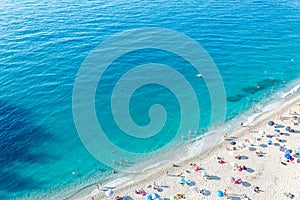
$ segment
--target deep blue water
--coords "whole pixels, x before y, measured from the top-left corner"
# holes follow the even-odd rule
[[[83,146],[75,128],[72,111],[72,95],[74,82],[79,68],[91,51],[102,42],[116,34],[131,29],[153,27],[173,29],[192,38],[202,46],[215,62],[222,76],[227,98],[227,120],[249,109],[255,104],[254,100],[263,101],[272,95],[268,93],[273,87],[275,92],[281,89],[300,76],[300,3],[296,1],[226,1],[168,1],[162,0],[154,2],[142,1],[38,1],[34,0],[21,2],[5,0],[0,2],[0,165],[0,199],[20,199],[60,198],[65,197],[83,187],[103,179],[111,170],[93,157]],[[197,72],[181,57],[167,52],[150,49],[146,49],[126,54],[119,58],[107,69],[102,78],[103,85],[99,84],[96,94],[96,111],[100,123],[115,145],[121,146],[128,140],[113,120],[110,108],[110,98],[116,81],[126,72],[138,65],[156,62],[167,65],[179,71],[190,83],[199,99],[200,119],[198,128],[209,129],[211,114],[211,103],[205,82],[195,76]],[[140,87],[130,99],[130,113],[134,122],[143,127],[150,122],[148,111],[152,104],[163,104],[167,112],[167,121],[160,133],[163,137],[152,137],[141,150],[137,145],[140,139],[132,140],[123,148],[136,152],[157,149],[166,143],[171,141],[174,133],[179,127],[180,114],[178,109],[179,105],[175,95],[167,88],[154,84]],[[72,171],[76,171],[77,175],[72,175]]]

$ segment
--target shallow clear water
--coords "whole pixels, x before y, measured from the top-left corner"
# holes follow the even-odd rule
[[[271,89],[278,90],[300,76],[300,4],[296,1],[283,1],[270,3],[262,1],[249,2],[245,1],[216,2],[212,1],[158,1],[154,2],[140,1],[65,1],[35,1],[17,2],[6,0],[0,3],[0,167],[0,199],[55,197],[59,193],[64,194],[58,198],[68,195],[87,185],[98,181],[111,171],[89,154],[80,141],[73,121],[72,108],[72,92],[76,75],[84,59],[97,45],[116,34],[134,28],[156,27],[173,29],[192,38],[202,45],[215,62],[222,76],[227,96],[227,120],[249,109],[255,104],[254,100],[261,101],[269,98]],[[211,110],[209,95],[205,82],[201,82],[195,77],[196,71],[181,57],[164,52],[158,52],[150,49],[146,49],[124,55],[111,65],[103,78],[104,85],[97,86],[96,105],[97,117],[106,130],[113,132],[114,143],[121,146],[125,137],[115,137],[120,133],[112,118],[109,108],[111,93],[115,83],[122,74],[137,65],[155,62],[165,64],[177,70],[189,81],[199,98],[200,116],[199,129],[203,128],[207,129],[210,124]],[[167,140],[178,127],[178,103],[173,93],[164,88],[154,84],[139,88],[131,99],[130,109],[133,120],[140,125],[147,125],[149,121],[148,110],[151,105],[158,103],[164,105],[168,115],[167,121],[161,132]],[[150,151],[169,141],[161,139],[156,146],[150,142],[147,147]],[[138,141],[132,141],[132,145],[136,146]],[[74,170],[78,173],[72,176]]]

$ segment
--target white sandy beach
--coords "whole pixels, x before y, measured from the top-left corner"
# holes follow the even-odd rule
[[[283,194],[287,191],[296,196],[293,199],[300,199],[300,163],[297,163],[297,156],[292,162],[287,162],[284,150],[280,151],[280,146],[293,151],[290,155],[294,157],[296,148],[300,146],[300,125],[294,124],[291,120],[294,115],[300,118],[300,94],[298,93],[288,100],[279,108],[263,114],[250,124],[243,127],[237,124],[238,130],[233,133],[228,133],[227,140],[216,146],[210,151],[184,161],[174,160],[174,163],[179,166],[174,167],[170,164],[153,170],[149,173],[136,176],[135,180],[114,188],[114,194],[108,198],[102,190],[96,191],[86,199],[114,199],[118,196],[122,197],[127,195],[127,199],[147,199],[146,196],[135,194],[135,189],[143,189],[149,194],[157,193],[163,199],[170,199],[170,196],[179,193],[184,195],[186,200],[203,199],[242,199],[243,194],[254,200],[277,200],[290,199]],[[183,179],[191,181],[191,186],[179,183],[180,176],[176,176],[182,172]],[[227,190],[227,196],[221,198],[217,197],[217,190]],[[246,166],[246,170],[239,171],[233,169],[234,162],[239,166]],[[236,150],[232,151],[227,149],[232,141],[236,142]],[[230,177],[239,178],[242,180],[242,184],[234,184]],[[206,194],[203,195],[198,192],[192,191],[196,186],[199,190],[204,189]],[[206,181],[202,175],[204,171],[211,177]],[[217,157],[223,158],[225,162],[224,164],[217,163]],[[293,133],[285,130],[288,125],[296,131]],[[275,136],[274,129],[279,129],[282,135]],[[190,165],[192,163],[198,165],[201,169],[196,172],[195,167]],[[254,192],[255,185],[261,189],[258,193]],[[275,122],[275,126],[269,126],[268,123],[271,120]],[[255,153],[260,151],[263,153],[259,158]],[[104,190],[114,185],[106,185],[104,182]],[[238,147],[240,143],[246,144],[245,148]],[[237,159],[232,155],[240,155],[242,159]],[[268,145],[266,140],[272,140],[272,144]],[[154,190],[153,186],[155,181],[158,186]],[[266,132],[262,138],[262,131]],[[268,138],[268,134],[275,137]],[[147,188],[150,183],[151,188]],[[168,176],[165,174],[168,170]],[[249,126],[251,129],[249,133]]]

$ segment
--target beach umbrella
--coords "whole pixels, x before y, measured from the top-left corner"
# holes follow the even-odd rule
[[[185,180],[183,177],[180,177],[178,180],[179,183],[181,184],[185,184],[186,181]]]
[[[291,127],[289,126],[288,125],[285,129],[286,131],[290,131]]]
[[[272,139],[271,141],[270,139],[266,141],[268,145],[269,144],[272,144]]]
[[[300,154],[298,153],[297,153],[292,156],[295,158],[300,158]]]
[[[224,193],[220,190],[217,191],[217,196],[219,197],[223,197],[224,195]]]
[[[186,182],[185,180],[186,184],[190,186],[193,182],[190,180],[186,180]]]
[[[274,121],[269,121],[268,124],[269,126],[273,126],[275,124]]]
[[[174,195],[171,195],[170,198],[170,200],[178,200],[178,197]]]
[[[232,141],[231,143],[230,141],[230,145],[236,145],[236,142]]]
[[[280,130],[278,129],[274,129],[274,132],[279,133],[280,133]]]
[[[152,195],[151,194],[147,194],[146,196],[146,200],[152,200]]]
[[[113,192],[114,193],[112,189],[110,189],[106,191],[105,194],[107,196],[112,196]]]
[[[244,143],[238,143],[238,147],[243,148],[245,148],[246,147]]]
[[[189,188],[191,189],[190,190],[194,192],[198,192],[199,190],[197,186],[193,186]]]
[[[289,149],[284,152],[287,154],[292,154],[292,150],[290,149]]]
[[[280,151],[285,152],[286,150],[286,148],[282,146],[279,148]]]
[[[300,147],[297,147],[296,150],[297,153],[300,153]]]
[[[204,171],[200,174],[203,176],[206,176],[207,174],[208,173]]]
[[[291,160],[292,158],[293,157],[289,154],[285,154],[285,156],[284,156],[287,160]]]
[[[152,199],[159,199],[159,195],[157,193],[153,193],[152,195]]]

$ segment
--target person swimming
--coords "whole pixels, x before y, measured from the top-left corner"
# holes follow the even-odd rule
[[[199,73],[195,75],[198,77],[199,78],[203,77],[202,76],[202,74]]]

